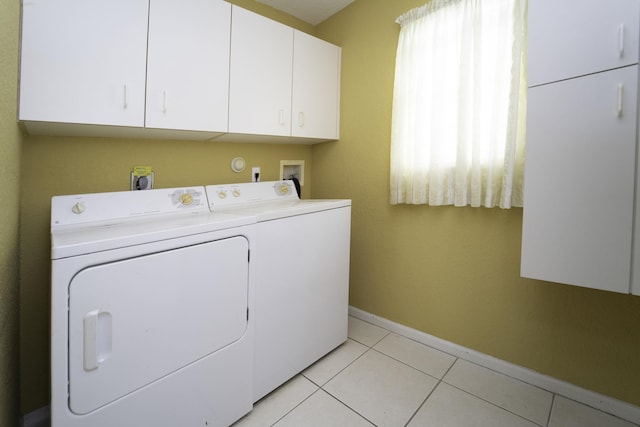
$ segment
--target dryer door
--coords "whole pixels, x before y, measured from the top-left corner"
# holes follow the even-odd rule
[[[77,414],[86,414],[184,367],[240,339],[247,329],[248,289],[248,242],[243,236],[225,239],[90,267],[81,271],[72,279],[69,289],[69,377],[70,409]]]

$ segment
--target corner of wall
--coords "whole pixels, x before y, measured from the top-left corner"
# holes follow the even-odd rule
[[[17,425],[19,413],[19,237],[19,214],[20,172],[22,136],[16,122],[19,31],[20,2],[9,0],[0,0],[0,141],[2,141],[2,156],[0,156],[0,186],[3,196],[0,200],[0,208],[3,213],[0,217],[0,281],[0,403],[0,425]]]

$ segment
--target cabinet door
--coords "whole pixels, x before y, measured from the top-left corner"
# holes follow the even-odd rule
[[[243,237],[233,237],[225,239],[84,268],[69,283],[69,409],[76,414],[87,414],[132,392],[143,393],[146,386],[214,353],[240,340],[247,331],[248,273],[248,241]]]
[[[19,120],[132,126],[143,126],[148,8],[148,0],[115,0],[105,1],[50,0],[35,2],[23,2]]]
[[[291,92],[293,45],[293,29],[249,11],[233,6],[232,14],[231,63],[229,113],[229,132],[268,135],[291,136]]]
[[[640,15],[640,2],[633,0],[610,0],[605,3],[600,1],[568,0],[534,0],[529,2],[528,11],[529,26],[528,31],[528,79],[530,87],[542,84],[633,64],[638,62],[638,23]]]
[[[533,88],[529,90],[522,254],[521,273],[525,277],[628,293],[629,289],[631,253],[635,166],[637,65]]]
[[[292,136],[334,139],[339,139],[339,112],[341,48],[299,31],[295,31],[294,40],[293,89],[292,114]]]
[[[150,0],[146,116],[146,127],[155,128],[226,132],[228,117],[228,91],[231,5],[220,0],[185,0],[178,2],[171,0]]]

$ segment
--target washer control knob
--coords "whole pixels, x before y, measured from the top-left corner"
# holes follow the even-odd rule
[[[287,195],[289,191],[289,186],[283,183],[284,184],[280,184],[279,189],[280,194],[283,195]]]
[[[221,190],[217,192],[219,199],[225,199],[227,196],[227,192],[225,190]]]
[[[240,197],[241,193],[239,189],[234,189],[232,195],[233,193],[233,196],[237,198],[238,197]]]
[[[86,207],[83,202],[77,202],[71,209],[74,214],[82,214],[86,209]]]
[[[193,202],[193,195],[188,193],[187,193],[180,195],[179,199],[181,204],[185,206],[191,205]]]

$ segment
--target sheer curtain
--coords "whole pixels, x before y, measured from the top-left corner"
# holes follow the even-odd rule
[[[397,51],[393,102],[391,146],[391,203],[500,207],[522,206],[526,104],[526,0],[432,0],[425,5],[409,11],[397,19],[401,27]]]

